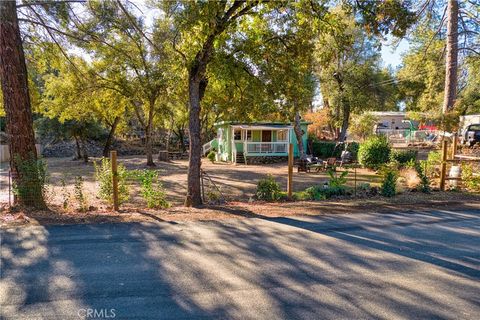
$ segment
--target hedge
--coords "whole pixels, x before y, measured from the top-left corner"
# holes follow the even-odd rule
[[[312,143],[312,152],[314,156],[321,158],[326,158],[333,157],[340,158],[341,154],[344,149],[344,143],[339,144],[335,149],[337,143],[333,141],[316,141]],[[347,150],[351,152],[353,159],[356,159],[359,148],[359,143],[355,142],[349,142],[348,145]]]

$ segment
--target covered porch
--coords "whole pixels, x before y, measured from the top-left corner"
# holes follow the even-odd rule
[[[288,125],[265,125],[261,126],[255,125],[235,125],[231,127],[232,133],[232,158],[234,162],[240,161],[239,156],[244,158],[262,156],[279,156],[283,157],[288,155],[288,146],[290,142],[292,126]]]

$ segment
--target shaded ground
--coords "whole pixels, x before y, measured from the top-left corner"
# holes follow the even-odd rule
[[[221,163],[213,164],[204,159],[202,167],[219,187],[228,200],[247,200],[254,194],[258,180],[269,174],[273,174],[283,189],[286,189],[287,177],[287,167],[286,163],[264,165],[236,165]],[[73,161],[69,158],[46,158],[50,177],[50,186],[49,190],[50,202],[59,205],[63,202],[62,195],[61,180],[65,179],[72,193],[75,176],[82,176],[84,180],[84,190],[87,195],[89,204],[99,208],[105,205],[97,197],[98,186],[94,178],[94,168],[92,163],[84,164],[78,161]],[[177,160],[167,163],[158,161],[155,170],[160,170],[161,180],[166,190],[169,201],[176,205],[182,204],[186,193],[188,160]],[[294,190],[299,191],[316,184],[321,184],[328,180],[326,172],[314,173],[300,173],[294,172]],[[145,169],[145,158],[138,156],[126,156],[120,158],[118,162],[125,165],[127,169]],[[4,166],[0,172],[0,202],[8,202],[8,174]],[[379,178],[373,172],[362,169],[357,169],[357,183],[368,182],[374,184],[379,182]],[[130,202],[131,204],[144,206],[144,201],[138,196],[139,186],[137,182],[131,181],[132,196]],[[349,174],[350,184],[354,184],[354,173]]]
[[[219,220],[234,217],[240,218],[251,217],[272,217],[298,215],[323,215],[329,213],[360,213],[376,211],[407,210],[422,208],[480,208],[480,195],[455,192],[434,192],[427,194],[412,192],[405,192],[393,198],[378,197],[351,199],[332,199],[327,201],[264,203],[258,201],[252,202],[248,201],[255,191],[258,180],[269,174],[274,175],[283,188],[286,189],[287,169],[286,164],[260,165],[248,165],[212,164],[206,160],[202,165],[222,191],[229,201],[222,206],[206,206],[200,209],[181,207],[185,193],[188,161],[174,161],[170,163],[159,163],[155,170],[159,170],[169,199],[175,206],[165,210],[147,210],[144,200],[138,195],[139,189],[138,184],[131,184],[132,197],[129,203],[123,204],[121,212],[114,212],[102,201],[96,197],[98,187],[94,179],[94,169],[92,164],[85,164],[67,159],[50,158],[48,162],[50,177],[49,197],[50,211],[12,211],[0,208],[0,228],[17,225],[91,223],[151,221]],[[93,206],[93,211],[79,212],[74,209],[76,205],[72,198],[69,202],[69,210],[65,210],[61,207],[63,190],[60,182],[64,178],[69,185],[69,189],[72,194],[74,176],[82,176],[84,180],[84,191],[87,196],[89,205]],[[294,173],[294,190],[302,190],[313,185],[324,183],[328,178],[324,172],[316,173]],[[357,185],[368,181],[373,185],[378,184],[379,177],[369,170],[357,169]],[[122,157],[120,161],[129,169],[145,169],[143,157]],[[0,194],[8,195],[6,181],[6,171],[2,170]],[[354,185],[354,174],[352,171],[349,175],[349,184]]]
[[[114,311],[116,319],[174,319],[197,318],[246,319],[250,318],[279,319],[478,319],[480,288],[480,211],[418,210],[407,213],[339,215],[316,217],[288,217],[261,219],[238,219],[212,222],[144,223],[35,227],[2,230],[2,271],[0,283],[0,317],[4,319],[77,319],[88,309]]]

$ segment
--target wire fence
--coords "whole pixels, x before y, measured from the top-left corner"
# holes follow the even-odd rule
[[[386,136],[389,142],[394,145],[400,145],[413,146],[417,145],[430,146],[434,146],[439,145],[441,141],[443,136],[445,136],[445,132],[437,130],[418,130],[402,129],[398,130],[390,129],[378,129],[376,134]]]

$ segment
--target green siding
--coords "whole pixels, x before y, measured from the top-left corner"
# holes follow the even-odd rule
[[[243,142],[235,142],[237,152],[243,152]]]
[[[216,140],[213,144],[217,149],[217,151],[221,160],[232,161],[234,160],[232,155],[233,149],[231,144],[232,134],[232,128],[230,123],[226,123],[217,126],[217,130],[219,129],[223,129],[223,135],[221,140]],[[298,145],[294,131],[290,129],[290,140],[294,146],[294,156],[297,157],[299,156],[298,151]],[[252,130],[252,142],[261,142],[262,136],[261,130]],[[301,124],[301,128],[305,133],[302,138],[305,149],[307,145],[307,124]],[[278,139],[277,132],[273,130],[272,133],[272,141],[277,143]],[[242,152],[243,150],[243,143],[239,142],[236,142],[237,151]],[[288,153],[277,153],[275,154],[270,154],[267,156],[284,156]],[[258,154],[250,153],[249,156],[265,156],[265,154]]]
[[[261,130],[252,130],[252,141],[255,142],[261,142]]]

